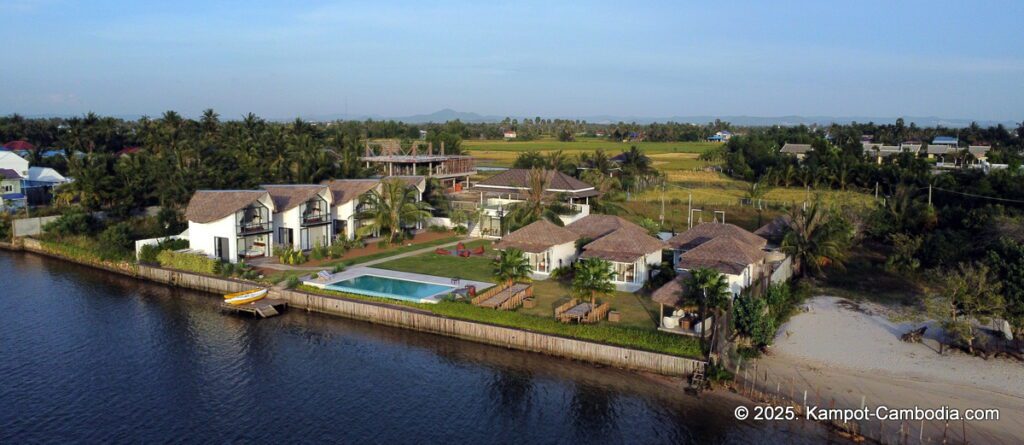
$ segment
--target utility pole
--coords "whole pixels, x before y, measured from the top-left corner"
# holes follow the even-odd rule
[[[928,205],[930,209],[932,206],[932,184],[929,184],[928,191]]]
[[[692,228],[692,192],[689,192],[688,195],[688,228]]]
[[[874,196],[875,200],[879,199],[878,198],[879,184],[876,180],[876,184]]]
[[[659,216],[660,218],[660,224],[663,228],[664,224],[665,214],[665,188],[663,183],[661,194],[661,211]]]

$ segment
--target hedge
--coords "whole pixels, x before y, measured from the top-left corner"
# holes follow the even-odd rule
[[[162,267],[175,269],[209,275],[216,275],[220,273],[220,261],[202,255],[191,253],[181,253],[170,250],[163,250],[157,256],[157,260]]]

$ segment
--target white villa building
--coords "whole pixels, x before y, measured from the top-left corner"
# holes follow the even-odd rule
[[[333,237],[331,231],[331,205],[333,198],[331,191],[325,185],[263,185],[262,187],[269,193],[274,203],[275,211],[273,217],[277,245],[290,246],[295,250],[308,251],[317,246],[329,246]]]
[[[392,179],[400,181],[408,186],[416,189],[416,201],[421,201],[426,187],[426,178],[422,176],[393,176],[382,179],[340,179],[324,181],[322,184],[328,188],[332,196],[331,209],[331,234],[334,239],[341,235],[347,239],[354,239],[357,229],[363,225],[357,217],[360,213],[366,210],[361,202],[363,197],[372,191],[380,191],[382,181]]]
[[[196,192],[191,199],[185,213],[189,225],[188,234],[190,249],[228,262],[235,263],[242,259],[265,257],[271,256],[274,243],[273,218],[275,211],[274,202],[269,193],[263,190],[202,190]]]
[[[475,226],[471,235],[498,238],[504,233],[501,222],[510,205],[525,201],[530,191],[533,171],[528,169],[509,169],[473,185],[472,190],[478,200],[468,206],[481,209],[483,216],[481,223]],[[564,197],[569,210],[568,214],[559,216],[564,225],[568,225],[590,214],[589,198],[599,195],[593,186],[558,171],[542,171],[545,186],[544,195],[548,197]]]
[[[529,261],[531,269],[531,278],[537,280],[547,279],[553,270],[571,265],[577,257],[576,242],[579,237],[574,232],[543,219],[528,225],[505,236],[495,247],[500,250],[514,248],[522,250]]]
[[[730,290],[735,297],[745,289],[754,285],[768,277],[765,261],[767,240],[732,224],[722,223],[702,223],[671,238],[667,242],[673,249],[673,264],[678,271],[685,272],[698,268],[710,268],[724,274],[728,281]]]

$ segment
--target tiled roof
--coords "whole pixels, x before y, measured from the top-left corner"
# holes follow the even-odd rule
[[[643,228],[622,227],[591,242],[583,247],[582,258],[600,258],[611,261],[624,262],[632,262],[651,253],[659,251],[667,247],[664,242],[648,235]]]
[[[510,169],[479,182],[474,186],[485,189],[490,188],[494,189],[511,188],[526,190],[530,188],[530,180],[531,170],[525,169]],[[593,191],[596,193],[594,187],[577,179],[558,171],[547,171],[547,190],[554,193],[565,192],[572,194],[576,194]]]
[[[13,140],[15,141],[10,141],[4,144],[3,147],[9,150],[31,150],[35,148],[33,144],[23,140]]]
[[[0,169],[0,177],[7,179],[21,179],[22,177],[16,171],[9,169]]]
[[[566,226],[567,229],[575,233],[581,237],[596,239],[624,227],[632,228],[644,231],[644,229],[636,224],[617,216],[600,214],[590,214]]]
[[[246,207],[261,198],[267,196],[268,192],[263,190],[199,190],[193,195],[186,209],[185,216],[188,221],[199,223],[207,223],[219,220],[237,211]]]
[[[539,253],[557,245],[574,242],[578,239],[578,235],[549,221],[542,219],[521,228],[505,236],[495,247],[499,249],[517,248],[526,252]]]
[[[336,180],[328,180],[321,183],[326,186],[332,191],[333,205],[337,206],[358,198],[365,193],[370,191],[380,183],[380,179],[340,179]]]
[[[678,307],[682,305],[686,289],[686,284],[689,274],[684,272],[680,274],[653,292],[651,296],[652,301],[669,306]]]
[[[325,185],[263,185],[262,187],[269,193],[273,201],[276,212],[283,212],[292,209],[313,198],[327,188]]]
[[[991,146],[977,146],[973,145],[968,147],[968,151],[973,155],[978,156],[983,156],[990,150]]]
[[[717,237],[724,236],[732,237],[762,250],[767,243],[767,240],[732,224],[724,223],[703,223],[677,235],[668,240],[668,244],[674,248],[685,250],[692,249]]]
[[[958,149],[956,146],[944,145],[929,144],[926,149],[928,154],[941,154],[954,153],[958,151]]]
[[[723,273],[737,275],[741,273],[748,265],[757,263],[764,259],[765,253],[759,248],[729,236],[719,236],[681,254],[677,266],[683,269],[692,270],[696,268],[711,268]]]
[[[776,218],[754,231],[753,234],[761,237],[767,240],[771,240],[777,242],[781,241],[785,231],[792,219],[789,215],[783,215]]]

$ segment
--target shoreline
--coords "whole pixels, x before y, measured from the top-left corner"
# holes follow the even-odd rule
[[[287,301],[294,308],[378,324],[424,332],[497,346],[618,368],[636,372],[644,372],[673,377],[687,377],[697,369],[706,366],[705,361],[612,345],[472,321],[450,318],[410,308],[284,289],[270,288],[270,296]],[[236,292],[264,285],[228,278],[207,276],[194,273],[130,263],[88,262],[68,257],[58,252],[49,251],[37,239],[19,239],[20,243],[0,243],[0,248],[37,254],[103,270],[145,281],[217,294]]]

